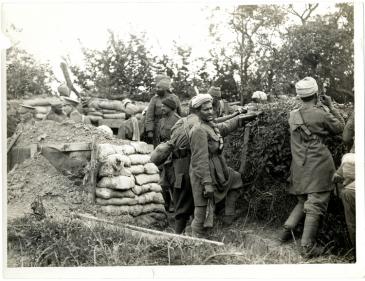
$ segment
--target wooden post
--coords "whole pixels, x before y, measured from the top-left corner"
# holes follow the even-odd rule
[[[160,238],[161,239],[172,239],[189,240],[193,242],[199,242],[211,244],[218,246],[224,246],[224,243],[216,241],[205,239],[188,236],[181,235],[172,233],[168,233],[161,231],[145,228],[133,225],[121,223],[119,223],[107,220],[98,218],[87,214],[81,214],[79,213],[75,216],[81,219],[87,219],[93,221],[109,224],[127,229],[132,230],[139,232],[143,234],[150,234]]]
[[[94,135],[93,137],[91,147],[91,153],[90,168],[90,172],[89,177],[90,175],[89,182],[89,198],[91,203],[94,204],[95,204],[95,198],[96,182],[98,170],[98,165],[96,157],[97,157],[96,137]]]
[[[244,173],[246,164],[247,156],[248,144],[250,132],[251,127],[250,125],[246,125],[244,133],[244,138],[242,151],[241,156],[241,164],[239,170],[239,171],[241,175]]]
[[[7,153],[9,153],[19,137],[22,133],[22,131],[21,131],[17,133],[13,136],[13,137],[7,149]]]

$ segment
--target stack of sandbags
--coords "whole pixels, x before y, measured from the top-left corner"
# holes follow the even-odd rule
[[[31,111],[36,119],[41,120],[45,117],[50,110],[51,108],[51,104],[53,103],[60,102],[60,101],[59,97],[40,97],[31,99],[27,100],[24,100],[21,107],[19,108],[19,112],[20,114],[24,114],[28,113],[31,108]]]
[[[133,104],[130,100],[126,99],[122,100],[123,101],[117,100],[112,100],[96,98],[92,98],[88,103],[87,108],[84,108],[84,111],[88,117],[89,116],[91,121],[97,121],[103,119],[125,119],[127,114],[132,116],[136,116],[139,120],[142,116],[142,112],[146,106],[145,104],[141,105],[142,104]]]
[[[153,150],[153,146],[142,142],[132,142],[129,144],[123,145],[99,144],[98,149],[97,158],[100,163],[100,167],[98,173],[98,180],[96,190],[96,203],[101,206],[101,211],[109,215],[116,216],[130,216],[137,222],[147,225],[166,220],[166,216],[161,186],[159,184],[159,170],[154,164],[150,162],[150,154]]]

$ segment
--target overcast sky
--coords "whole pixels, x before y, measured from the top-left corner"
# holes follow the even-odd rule
[[[206,4],[202,3],[197,4],[176,2],[171,4],[165,3],[87,3],[83,2],[75,3],[23,3],[3,3],[2,16],[3,30],[5,30],[12,24],[22,29],[21,33],[8,33],[12,42],[19,42],[21,47],[34,54],[42,60],[49,60],[57,77],[63,81],[62,73],[59,67],[61,56],[69,54],[73,63],[81,63],[82,57],[78,38],[85,47],[100,49],[104,47],[108,36],[107,29],[110,29],[122,37],[130,33],[137,33],[146,32],[151,51],[158,56],[164,53],[171,55],[174,40],[180,45],[187,45],[193,47],[193,57],[208,55],[209,46],[208,28],[209,24],[207,18],[209,11]],[[328,1],[320,6],[319,12],[328,10]],[[303,5],[298,4],[298,9]]]

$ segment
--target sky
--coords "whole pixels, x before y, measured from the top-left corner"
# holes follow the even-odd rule
[[[102,49],[105,45],[108,35],[107,30],[111,29],[122,38],[129,34],[145,32],[147,36],[150,49],[153,54],[158,55],[167,54],[171,56],[174,41],[178,42],[179,46],[192,46],[192,57],[206,56],[212,43],[209,38],[209,22],[207,18],[213,5],[200,2],[175,2],[169,3],[154,2],[135,3],[127,2],[120,3],[112,2],[58,2],[54,3],[44,2],[34,2],[29,3],[25,2],[16,2],[4,3],[2,7],[2,29],[6,31],[12,24],[21,29],[21,32],[4,32],[10,39],[12,43],[18,42],[21,47],[33,54],[42,61],[49,61],[57,78],[63,82],[63,76],[59,66],[62,56],[69,55],[73,64],[82,64],[81,42],[83,46],[94,49]],[[323,3],[317,11],[322,12],[327,10],[328,4]],[[222,14],[219,20],[228,21]],[[224,34],[229,41],[229,32]],[[299,10],[304,4],[297,4]],[[233,4],[225,4],[226,7]]]

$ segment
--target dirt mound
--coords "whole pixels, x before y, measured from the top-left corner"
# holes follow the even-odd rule
[[[77,186],[53,167],[41,154],[26,160],[8,173],[7,186],[8,190],[7,199],[8,207],[7,211],[9,220],[14,218],[21,217],[32,212],[31,205],[39,195],[45,209],[45,215],[48,217],[66,216],[71,211],[81,211],[83,212],[88,210],[92,212],[92,205],[89,204],[87,198],[87,190],[83,187]]]
[[[29,123],[23,124],[17,129],[23,131],[16,144],[18,146],[25,146],[34,143],[42,142],[49,143],[68,143],[87,142],[91,142],[94,135],[97,143],[104,143],[119,144],[121,145],[127,142],[124,140],[118,139],[105,133],[105,132],[90,124],[76,123],[70,119],[60,123],[50,120],[46,120],[42,121],[36,121]]]

